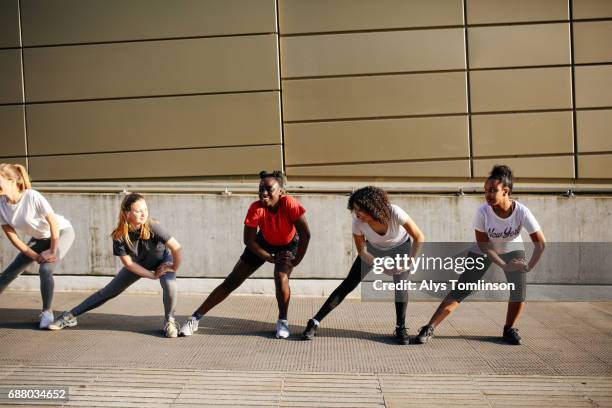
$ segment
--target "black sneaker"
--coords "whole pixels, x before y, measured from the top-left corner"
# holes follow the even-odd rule
[[[308,322],[306,327],[302,335],[302,337],[306,340],[311,340],[316,336],[318,328],[318,324],[317,326],[312,318]]]
[[[394,334],[397,341],[399,345],[405,345],[409,343],[409,340],[407,330],[405,326],[398,326],[400,327],[396,327]]]
[[[521,338],[518,333],[518,329],[510,327],[511,328],[505,327],[504,326],[503,335],[503,339],[510,344],[515,345],[521,345],[522,343]]]
[[[430,325],[428,325],[421,327],[421,328],[418,335],[414,338],[414,343],[417,344],[425,344],[434,334],[434,327]]]

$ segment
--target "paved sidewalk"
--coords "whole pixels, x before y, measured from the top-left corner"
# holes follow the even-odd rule
[[[276,302],[273,297],[253,296],[231,296],[202,321],[200,330],[190,338],[167,339],[162,336],[161,296],[124,294],[96,310],[80,317],[78,326],[58,332],[39,331],[35,324],[40,304],[39,294],[7,292],[0,296],[0,385],[70,385],[71,399],[68,406],[173,406],[189,403],[199,406],[316,406],[320,407],[421,406],[566,406],[571,407],[612,406],[612,303],[569,303],[529,302],[519,325],[525,345],[509,346],[499,340],[505,314],[505,303],[466,302],[437,331],[437,336],[427,345],[397,346],[390,337],[394,327],[393,303],[346,301],[323,322],[319,336],[312,342],[299,340],[306,321],[323,302],[322,298],[293,297],[290,308],[291,329],[296,334],[289,340],[274,340],[272,331],[276,317]],[[408,314],[411,336],[430,316],[438,304],[429,302],[414,302],[409,305]],[[55,302],[57,312],[69,308],[84,298],[84,293],[58,293]],[[201,301],[201,297],[180,296],[178,315],[185,318]]]

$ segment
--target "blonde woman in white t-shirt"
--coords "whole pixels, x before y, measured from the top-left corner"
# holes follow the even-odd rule
[[[532,270],[540,259],[545,247],[545,237],[537,221],[529,209],[523,204],[511,199],[512,187],[512,170],[506,165],[495,165],[492,170],[484,186],[486,203],[479,207],[474,218],[474,226],[476,242],[466,257],[472,258],[485,257],[481,263],[473,262],[474,267],[462,273],[459,282],[475,282],[481,279],[492,263],[496,264],[504,271],[507,281],[514,284],[514,290],[510,290],[510,296],[502,338],[510,344],[517,345],[521,344],[521,338],[518,334],[518,330],[514,327],[525,305],[526,281],[526,273]],[[451,313],[455,310],[461,301],[471,294],[470,290],[455,289],[448,294],[439,306],[427,325],[422,327],[414,342],[418,344],[426,343],[433,336],[435,328]],[[522,229],[526,230],[535,245],[531,258],[527,263],[521,236]]]
[[[307,340],[312,340],[316,334],[320,321],[344,300],[346,296],[357,287],[374,265],[374,259],[408,254],[411,260],[415,257],[425,237],[414,221],[398,206],[390,203],[386,192],[379,188],[368,186],[355,191],[349,198],[348,209],[354,213],[352,230],[353,238],[358,254],[346,278],[333,292],[313,318],[308,321],[302,337]],[[408,339],[405,320],[407,304],[407,291],[396,291],[395,295],[396,327],[394,335],[399,344],[408,344]],[[403,271],[393,270],[393,277],[395,282],[407,280],[409,275],[408,270]]]
[[[24,167],[18,164],[8,164],[2,163],[0,167],[0,223],[4,232],[9,240],[20,252],[0,275],[0,293],[30,265],[34,262],[39,263],[40,286],[42,298],[42,312],[40,316],[40,328],[47,328],[54,320],[52,305],[54,286],[53,270],[68,251],[74,240],[74,232],[70,222],[60,215],[54,213],[52,208],[46,199],[37,191],[31,188],[30,179]],[[17,231],[32,238],[26,243],[17,235]]]

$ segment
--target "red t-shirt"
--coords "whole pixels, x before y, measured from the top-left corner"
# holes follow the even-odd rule
[[[273,213],[258,200],[252,203],[248,210],[244,223],[247,226],[255,228],[259,227],[265,240],[270,244],[279,246],[288,244],[293,238],[296,233],[295,222],[301,215],[305,213],[305,210],[295,198],[287,195],[280,196],[277,212]]]

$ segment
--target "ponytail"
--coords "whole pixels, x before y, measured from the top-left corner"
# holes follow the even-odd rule
[[[19,174],[19,179],[17,182],[18,187],[20,191],[23,191],[27,189],[31,189],[31,184],[29,176],[24,166],[20,164],[16,164],[12,165],[14,166]]]
[[[31,189],[31,184],[29,176],[25,167],[19,164],[12,164],[2,163],[0,166],[0,175],[8,179],[15,181],[18,189],[21,193],[22,192],[27,189]]]

